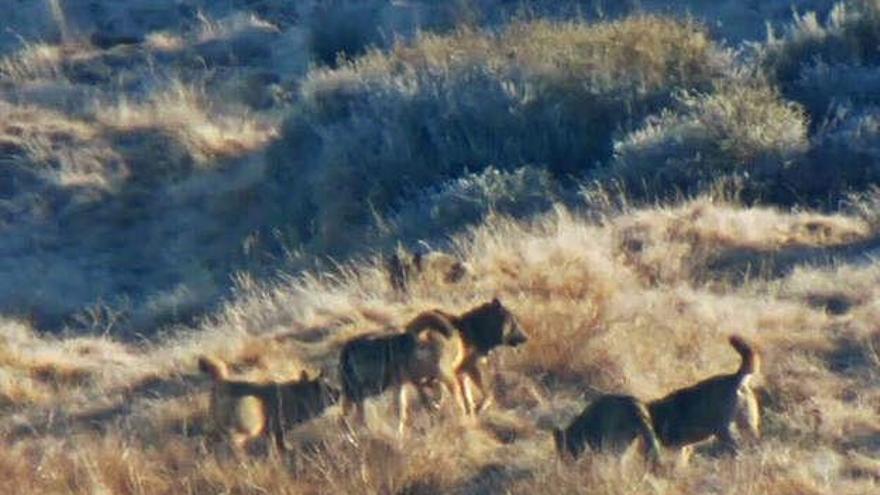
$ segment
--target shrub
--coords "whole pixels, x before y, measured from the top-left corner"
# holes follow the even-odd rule
[[[814,127],[819,128],[828,117],[833,118],[838,113],[837,106],[870,105],[880,104],[876,89],[880,83],[880,66],[868,66],[844,64],[827,64],[821,61],[803,68],[799,77],[795,83],[796,89],[790,92],[792,97],[805,106],[813,118]]]
[[[764,81],[735,79],[719,84],[715,91],[705,94],[688,93],[681,96],[677,110],[667,111],[648,119],[645,125],[616,144],[616,158],[610,172],[620,178],[631,192],[641,190],[651,195],[666,196],[677,191],[690,195],[706,189],[721,180],[737,178],[748,196],[765,198],[772,202],[786,202],[791,200],[786,191],[798,185],[785,183],[785,174],[796,165],[807,149],[807,121],[799,106],[783,101],[775,90]]]
[[[534,22],[513,24],[497,35],[461,30],[448,36],[424,35],[411,44],[398,44],[388,53],[373,52],[333,70],[314,69],[303,83],[300,101],[286,123],[280,142],[269,152],[270,168],[284,213],[297,224],[300,241],[315,241],[337,252],[352,240],[353,228],[367,224],[373,213],[382,212],[401,199],[401,191],[415,191],[495,163],[517,166],[533,163],[545,164],[557,177],[583,173],[611,156],[612,134],[619,128],[660,108],[679,89],[703,88],[726,67],[726,60],[697,25],[653,17],[642,17],[602,24]]]
[[[864,87],[877,77],[872,69],[880,60],[880,51],[876,50],[880,42],[880,0],[851,0],[836,4],[823,24],[814,12],[795,17],[794,23],[778,38],[771,33],[770,40],[760,50],[759,59],[762,66],[778,83],[786,96],[804,104],[814,117],[824,115],[831,100],[845,98],[852,94],[864,93]]]
[[[396,236],[405,239],[421,239],[436,237],[438,233],[448,235],[466,226],[478,224],[492,212],[515,217],[521,217],[549,210],[560,193],[558,185],[546,169],[525,166],[512,171],[503,171],[491,166],[478,173],[469,174],[425,190],[400,206],[390,218]]]
[[[808,173],[802,174],[819,187],[804,193],[837,199],[844,193],[862,191],[880,181],[880,108],[872,106],[856,110],[847,105],[837,106],[834,116],[828,119],[817,132],[813,139]]]
[[[344,0],[335,0],[316,7],[309,22],[309,46],[314,58],[325,65],[335,65],[339,56],[352,57],[364,54],[368,46],[377,43],[380,39],[379,23],[380,2],[361,2],[357,3]]]

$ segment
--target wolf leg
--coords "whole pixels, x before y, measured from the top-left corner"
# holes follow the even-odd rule
[[[399,404],[398,408],[399,418],[398,433],[400,437],[404,437],[405,435],[409,417],[409,408],[407,388],[408,388],[406,384],[402,384],[399,390]]]

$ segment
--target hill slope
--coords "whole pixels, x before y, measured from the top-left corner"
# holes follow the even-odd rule
[[[122,344],[96,337],[47,338],[34,335],[23,323],[4,321],[2,432],[8,444],[0,458],[5,489],[23,493],[145,493],[222,492],[319,493],[349,491],[365,493],[529,493],[551,486],[560,492],[619,493],[868,493],[878,489],[878,393],[877,268],[868,255],[877,247],[875,227],[859,217],[794,214],[696,200],[679,206],[608,213],[597,223],[561,210],[526,224],[498,218],[456,240],[458,252],[473,266],[473,276],[458,285],[415,284],[411,300],[402,301],[388,286],[384,272],[370,264],[347,266],[338,277],[313,276],[264,287],[242,280],[238,298],[196,331],[168,337],[156,345]],[[416,430],[403,440],[394,436],[395,421],[384,399],[369,406],[369,429],[350,430],[337,424],[338,407],[288,436],[296,452],[281,459],[260,454],[238,461],[223,445],[204,437],[208,383],[196,373],[195,357],[206,352],[229,361],[237,374],[258,378],[293,376],[299,369],[324,370],[335,380],[336,351],[344,338],[391,324],[400,324],[419,311],[436,306],[459,312],[497,295],[516,312],[531,338],[521,351],[503,350],[492,356],[490,367],[497,403],[475,421],[463,420],[447,405],[434,419],[424,411],[416,412]],[[670,477],[647,474],[636,456],[620,466],[614,458],[588,456],[572,466],[557,461],[548,429],[569,420],[598,391],[627,391],[649,399],[708,375],[735,369],[738,358],[725,340],[734,331],[759,342],[766,364],[760,384],[764,424],[763,442],[735,458],[702,448],[690,467]]]
[[[0,201],[0,493],[407,493],[657,493],[865,494],[880,489],[880,329],[879,264],[880,98],[875,90],[880,62],[880,1],[802,0],[754,2],[418,0],[210,1],[0,1]],[[424,309],[464,310],[497,296],[516,313],[530,337],[526,346],[495,352],[486,366],[497,401],[477,419],[461,419],[448,399],[437,411],[416,410],[414,430],[399,439],[386,396],[370,402],[367,429],[340,424],[338,407],[289,433],[290,455],[269,454],[263,444],[240,456],[209,432],[207,378],[197,373],[196,358],[204,353],[226,360],[237,378],[279,380],[322,369],[334,383],[341,343],[355,335],[399,326]],[[556,459],[550,434],[601,392],[633,393],[648,400],[738,365],[727,340],[735,332],[758,343],[766,366],[757,381],[764,425],[764,440],[735,458],[705,444],[687,468],[651,473],[632,451],[623,459],[591,454],[570,465]],[[393,249],[424,250],[426,245],[448,250],[471,267],[466,279],[452,284],[428,275],[413,283],[409,298],[391,289],[381,258]]]

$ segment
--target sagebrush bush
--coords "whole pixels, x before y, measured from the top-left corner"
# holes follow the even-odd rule
[[[786,174],[800,162],[808,147],[806,116],[797,105],[783,101],[776,90],[763,81],[742,78],[723,81],[713,92],[702,94],[689,93],[681,95],[677,110],[667,110],[657,116],[649,117],[642,128],[629,134],[616,144],[616,158],[609,172],[621,180],[631,192],[663,197],[678,193],[691,195],[710,188],[722,180],[738,181],[748,195],[773,202],[788,201],[787,190],[800,185],[786,183]]]
[[[546,169],[528,166],[509,171],[489,167],[478,173],[471,173],[419,192],[395,210],[389,221],[396,237],[406,239],[424,239],[454,233],[466,226],[478,224],[491,213],[520,217],[542,212],[551,208],[560,195],[560,188],[557,182]]]
[[[759,52],[759,62],[780,86],[786,97],[803,103],[814,117],[822,117],[832,100],[867,94],[865,90],[877,77],[873,68],[880,63],[880,52],[877,48],[880,43],[880,0],[849,0],[836,4],[823,23],[814,11],[796,16],[794,21],[779,38],[771,33],[767,43],[761,46]],[[873,101],[877,101],[876,92],[867,92]]]
[[[795,100],[804,105],[812,117],[812,127],[814,131],[823,125],[824,121],[839,112],[838,106],[867,105],[880,105],[880,99],[875,89],[880,83],[880,65],[827,64],[819,61],[814,64],[803,67],[793,89],[787,91],[787,97]]]
[[[378,43],[380,39],[379,20],[382,2],[353,2],[346,0],[334,0],[317,6],[312,13],[309,25],[309,48],[314,58],[319,62],[326,65],[335,65],[338,57],[355,57],[363,54],[369,45]]]
[[[285,125],[281,141],[269,153],[270,171],[277,183],[287,217],[298,223],[300,242],[314,240],[338,253],[352,239],[354,227],[364,226],[375,211],[381,213],[400,199],[401,191],[414,191],[496,163],[512,167],[528,164],[542,164],[556,177],[583,173],[611,156],[612,133],[664,105],[677,90],[705,88],[726,67],[727,59],[695,24],[654,17],[637,17],[618,22],[596,24],[539,22],[515,23],[496,35],[464,29],[447,36],[424,35],[411,44],[398,44],[388,53],[373,52],[333,70],[314,69],[303,82],[300,101]]]
[[[809,173],[804,175],[810,178],[815,188],[803,191],[807,197],[819,195],[831,196],[836,199],[845,193],[863,191],[880,181],[880,108],[873,106],[858,108],[848,105],[842,105],[835,108],[835,113],[828,118],[818,130],[812,140],[812,147],[810,152]]]

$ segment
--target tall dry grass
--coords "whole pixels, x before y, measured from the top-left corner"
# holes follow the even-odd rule
[[[532,493],[549,488],[561,493],[874,493],[880,478],[878,369],[876,190],[845,196],[875,179],[877,112],[872,105],[876,5],[866,0],[838,6],[826,23],[804,14],[782,38],[771,38],[754,59],[732,57],[713,35],[729,28],[645,15],[595,24],[564,18],[492,24],[485,0],[442,7],[387,2],[324,33],[305,23],[351,12],[348,8],[299,17],[298,6],[257,1],[258,16],[223,2],[177,12],[180,2],[117,3],[105,12],[124,31],[134,19],[145,21],[142,45],[101,47],[88,43],[73,3],[61,4],[65,31],[4,51],[0,66],[0,228],[0,301],[6,316],[0,322],[0,493]],[[236,377],[281,381],[306,369],[335,375],[338,347],[351,336],[399,325],[428,307],[459,312],[497,296],[515,311],[531,338],[524,348],[497,352],[486,366],[496,403],[478,419],[461,419],[447,400],[436,413],[417,409],[414,428],[405,439],[396,437],[387,397],[370,402],[368,428],[340,427],[337,408],[290,433],[291,454],[274,455],[262,444],[243,456],[211,437],[206,424],[209,383],[196,372],[196,356],[209,353],[228,361]],[[565,423],[599,392],[628,392],[648,399],[738,365],[725,337],[735,331],[759,343],[766,363],[758,384],[766,438],[735,458],[701,445],[690,468],[652,473],[632,451],[623,458],[590,454],[572,465],[556,460],[549,429]],[[414,281],[408,299],[392,291],[368,240],[445,239],[447,246],[472,267],[472,275],[455,286]],[[723,194],[649,205],[640,198],[577,203],[569,172],[591,176],[601,161],[636,178],[679,176],[678,191],[695,194],[717,187]],[[756,170],[768,170],[767,181],[747,184],[765,192],[809,178],[832,203],[846,196],[849,215],[740,206],[715,176],[755,177]],[[316,51],[322,37],[352,31],[353,54],[375,39],[377,23],[411,22],[387,17],[411,6],[440,31],[461,20],[467,25],[442,35],[428,33],[304,75],[310,58],[336,59],[338,45]],[[337,250],[361,256],[298,275],[265,276],[284,262]],[[727,2],[699,8],[743,14],[745,7]],[[781,2],[763,2],[759,12],[779,11]],[[817,121],[833,101],[832,119]],[[68,327],[56,336],[37,329]]]
[[[529,493],[552,486],[559,493],[870,493],[878,488],[877,413],[878,345],[875,266],[866,255],[877,233],[863,218],[743,207],[701,199],[678,206],[610,211],[599,220],[590,220],[562,208],[527,223],[496,217],[454,239],[455,252],[473,267],[473,275],[456,285],[434,285],[414,280],[411,297],[403,300],[392,291],[379,264],[367,261],[270,285],[241,278],[238,297],[197,329],[182,329],[151,344],[120,343],[107,338],[48,337],[33,333],[25,322],[7,321],[2,324],[3,359],[3,485],[20,493],[319,493],[353,491],[365,493]],[[431,306],[459,312],[496,295],[515,311],[531,338],[520,351],[502,350],[491,357],[488,369],[497,402],[477,420],[462,419],[448,400],[436,414],[416,409],[414,430],[398,439],[386,398],[370,402],[368,428],[348,429],[337,422],[338,408],[290,433],[292,452],[278,457],[261,447],[242,457],[205,434],[208,381],[196,373],[195,357],[206,352],[229,361],[236,375],[258,379],[292,377],[301,369],[324,370],[334,377],[338,345],[349,336],[400,323]],[[734,331],[758,342],[766,364],[759,385],[765,434],[761,444],[733,458],[703,446],[690,466],[670,473],[650,473],[634,451],[623,459],[589,454],[573,465],[556,460],[548,428],[566,422],[597,392],[629,392],[649,399],[714,373],[735,369],[738,358],[724,338]]]

